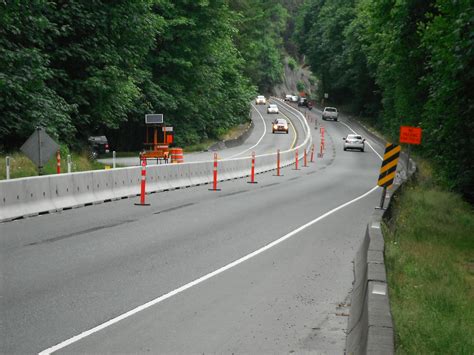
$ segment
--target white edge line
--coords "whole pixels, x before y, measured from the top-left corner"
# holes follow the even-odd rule
[[[368,141],[367,143],[374,153],[382,160],[383,160],[383,158],[372,146]],[[348,128],[355,134],[361,135],[360,134],[354,131],[350,126],[345,123],[341,121],[339,121],[340,123],[344,125]]]
[[[367,196],[380,187],[376,186],[370,190],[354,199],[343,204],[329,211],[274,241],[249,254],[230,263],[214,271],[148,302],[99,325],[40,352],[39,355],[43,355],[50,354],[64,348],[101,330],[119,322],[135,314],[153,306],[186,290],[226,271],[254,257],[279,244],[328,216],[353,203]]]
[[[255,145],[241,152],[226,158],[223,159],[231,159],[240,155],[241,155],[257,146],[261,141],[264,137],[267,131],[266,123],[264,118],[263,116],[253,104],[251,104],[251,105],[260,116],[263,122],[264,126],[264,131],[262,135]]]

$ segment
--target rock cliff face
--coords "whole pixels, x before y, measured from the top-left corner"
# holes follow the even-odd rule
[[[316,89],[315,85],[311,85],[309,79],[311,72],[309,69],[298,66],[293,70],[289,67],[288,62],[288,57],[285,60],[285,67],[283,81],[282,83],[274,87],[271,94],[278,97],[283,97],[288,94],[298,95],[297,84],[300,80],[304,83],[305,87],[305,91],[308,96],[312,95],[316,93]]]

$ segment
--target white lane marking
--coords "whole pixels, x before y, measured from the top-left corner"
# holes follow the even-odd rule
[[[241,155],[257,146],[261,141],[264,137],[267,131],[267,129],[265,121],[263,116],[262,115],[252,103],[251,105],[260,116],[263,122],[264,126],[264,131],[262,135],[255,145],[239,153],[238,153],[224,159],[230,159],[238,156]]]
[[[343,204],[331,210],[294,230],[289,233],[251,253],[195,280],[150,301],[127,312],[97,326],[51,347],[40,352],[39,355],[43,355],[50,354],[66,347],[97,332],[121,321],[157,304],[182,292],[230,269],[258,255],[279,244],[330,215],[355,202],[367,196],[378,188],[377,185],[370,190],[354,199]]]
[[[371,144],[367,141],[367,143],[374,153],[382,160],[383,160],[383,157],[375,150]],[[348,128],[355,134],[361,135],[360,134],[353,130],[350,126],[345,123],[341,121],[338,122],[344,125]]]
[[[312,144],[313,140],[312,138],[311,129],[307,121],[301,112],[297,110],[291,106],[280,99],[276,98],[274,98],[287,112],[295,116],[300,122],[306,135],[304,142],[299,146],[296,148],[299,148],[304,145],[305,145],[308,140],[310,141],[309,144]],[[294,114],[296,113],[290,111],[290,109],[296,112],[298,114]]]
[[[279,113],[283,115],[283,116],[287,118],[289,123],[292,127],[294,134],[293,142],[291,144],[289,150],[293,149],[296,143],[298,135],[295,126],[293,124],[292,120],[286,115],[282,112]]]

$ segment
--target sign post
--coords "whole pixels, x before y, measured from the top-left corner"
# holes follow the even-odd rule
[[[407,177],[410,170],[410,161],[411,145],[421,145],[422,129],[418,127],[402,126],[400,128],[400,133],[399,140],[400,144],[405,143],[403,144],[408,144],[407,161],[406,165],[407,167]]]
[[[10,156],[6,156],[6,180],[9,180],[10,178]]]

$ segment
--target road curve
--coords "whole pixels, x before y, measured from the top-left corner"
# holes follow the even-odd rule
[[[370,215],[380,196],[374,188],[381,159],[369,149],[364,153],[342,151],[342,137],[351,131],[341,122],[320,122],[313,111],[308,122],[314,127],[314,120],[318,120],[318,128],[312,130],[314,143],[319,146],[319,125],[323,123],[326,133],[326,150],[324,156],[300,170],[289,167],[282,170],[283,177],[274,176],[274,172],[257,175],[257,184],[248,184],[244,178],[220,183],[221,192],[214,192],[203,186],[159,193],[148,196],[151,207],[137,207],[128,199],[0,224],[2,285],[1,314],[2,353],[31,353],[49,349],[58,344],[65,344],[59,351],[64,353],[147,352],[172,353],[223,352],[256,353],[309,352],[342,353],[344,349],[347,303],[353,278],[352,261]],[[379,155],[384,148],[371,142]],[[84,332],[90,332],[81,338],[72,338]],[[107,325],[95,332],[90,331],[103,324]],[[280,139],[287,135],[275,135],[272,139]]]
[[[259,154],[274,153],[276,149],[287,150],[296,143],[297,134],[295,130],[302,128],[298,126],[290,127],[290,134],[272,134],[271,123],[275,118],[283,118],[298,121],[294,116],[286,117],[282,114],[267,114],[267,105],[256,105],[252,104],[251,109],[251,113],[254,126],[252,132],[242,145],[236,147],[221,149],[217,151],[220,159],[230,159],[240,157],[250,156],[252,152]],[[214,151],[210,152],[197,152],[185,154],[184,158],[185,162],[209,161],[213,159]],[[132,157],[130,158],[117,158],[116,163],[122,166],[139,166],[139,161],[138,157]],[[112,158],[98,159],[102,163],[112,165]],[[150,164],[156,164],[156,163],[150,160]]]

